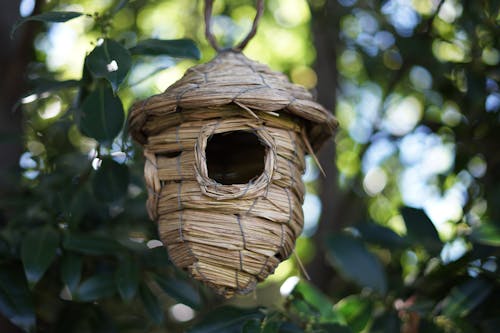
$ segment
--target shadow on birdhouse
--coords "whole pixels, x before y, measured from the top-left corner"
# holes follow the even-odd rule
[[[164,92],[134,104],[130,113],[130,131],[135,140],[143,145],[146,159],[144,172],[149,194],[147,208],[151,218],[158,222],[160,235],[173,263],[227,297],[252,291],[257,283],[273,273],[279,263],[290,256],[303,226],[302,206],[305,188],[301,179],[305,166],[305,155],[319,148],[332,134],[337,125],[335,118],[312,98],[304,88],[291,83],[284,75],[246,57],[238,50],[220,51],[212,61],[190,68],[183,77]]]

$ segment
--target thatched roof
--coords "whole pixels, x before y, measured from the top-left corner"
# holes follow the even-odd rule
[[[227,105],[232,103],[238,105],[244,113],[253,113],[253,111],[271,112],[275,114],[285,114],[294,116],[304,120],[309,141],[316,151],[326,139],[331,136],[338,124],[336,119],[330,112],[314,101],[310,93],[302,87],[292,83],[281,73],[273,71],[267,66],[249,59],[241,53],[232,51],[220,52],[214,59],[207,63],[195,66],[187,70],[183,77],[164,92],[134,104],[130,114],[130,131],[135,140],[144,144],[151,133],[147,132],[144,125],[171,114],[189,109],[210,108]]]

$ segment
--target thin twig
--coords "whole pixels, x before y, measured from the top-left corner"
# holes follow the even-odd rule
[[[264,9],[264,0],[257,0],[256,7],[256,15],[253,22],[251,29],[247,36],[236,46],[231,49],[236,52],[241,52],[255,35],[257,31],[257,27],[262,16]],[[218,44],[211,30],[211,24],[213,4],[213,0],[205,0],[205,8],[204,12],[205,24],[205,35],[211,46],[219,53],[222,49]]]
[[[445,1],[446,0],[440,0],[440,1],[436,9],[436,10],[430,18],[428,19],[424,33],[425,32],[429,32],[432,28],[433,23],[436,17],[439,13],[439,12]]]
[[[211,31],[211,21],[213,4],[213,0],[205,0],[205,9],[204,13],[205,25],[205,35],[211,46],[218,52],[220,51],[220,48],[217,43],[214,36]]]
[[[257,10],[256,15],[253,22],[252,27],[250,31],[246,37],[239,45],[234,48],[232,49],[236,51],[241,51],[245,48],[248,43],[255,35],[257,31],[257,27],[260,19],[263,13],[264,7],[264,0],[257,0],[256,9]]]

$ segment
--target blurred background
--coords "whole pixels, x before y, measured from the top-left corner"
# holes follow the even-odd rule
[[[159,241],[155,225],[146,215],[142,151],[129,138],[123,121],[132,102],[161,92],[181,77],[187,68],[210,59],[216,54],[204,38],[203,1],[146,0],[10,0],[1,5],[0,94],[0,294],[0,331],[75,332],[324,332],[497,332],[500,325],[500,248],[500,2],[494,0],[474,1],[442,0],[267,0],[257,34],[243,52],[249,57],[286,74],[293,82],[304,86],[339,119],[340,129],[317,155],[326,174],[324,178],[311,157],[303,178],[307,188],[304,205],[305,224],[302,236],[297,240],[296,252],[310,277],[308,281],[296,257],[285,260],[254,294],[223,300],[173,267]],[[214,2],[213,32],[222,45],[231,46],[246,36],[256,11],[252,0],[218,0]],[[79,120],[89,101],[108,79],[117,95],[104,102],[112,108],[115,133],[109,137],[99,136],[100,128],[86,128]],[[92,72],[93,50],[104,40],[114,43],[116,55],[127,59],[126,70],[111,78]],[[140,42],[151,38],[163,40],[191,39],[175,49],[139,49]],[[32,15],[60,11],[77,13],[70,17],[58,13],[27,20]],[[15,23],[27,21],[12,30]]]

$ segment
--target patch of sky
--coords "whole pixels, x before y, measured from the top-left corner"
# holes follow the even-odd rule
[[[414,9],[411,0],[388,0],[382,7],[382,13],[386,15],[391,23],[394,27],[399,35],[403,37],[408,37],[412,36],[415,28],[420,21],[420,16]]]

